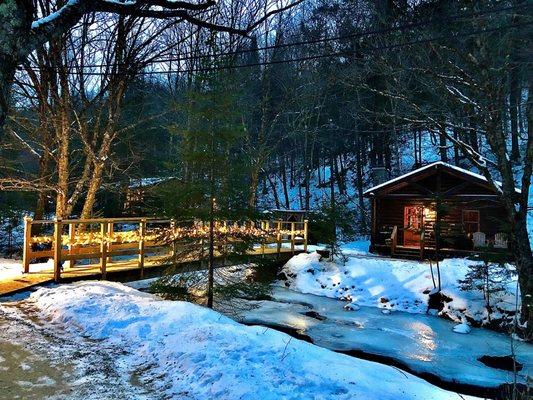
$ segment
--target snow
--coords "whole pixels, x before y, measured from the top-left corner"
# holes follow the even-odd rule
[[[484,355],[503,356],[511,355],[511,338],[507,335],[482,328],[472,328],[469,335],[453,334],[454,323],[431,315],[417,314],[395,311],[385,315],[376,307],[361,306],[357,312],[348,312],[343,309],[344,303],[338,300],[316,295],[299,293],[278,286],[272,293],[272,301],[260,301],[252,302],[255,308],[242,306],[239,315],[242,321],[247,323],[296,329],[299,333],[307,335],[315,344],[333,350],[345,352],[354,351],[393,359],[399,364],[418,374],[430,374],[445,382],[465,384],[486,388],[495,388],[507,382],[513,382],[514,377],[511,372],[488,367],[478,360]],[[526,382],[533,371],[533,345],[518,341],[514,342],[518,362],[524,364],[524,369],[517,376],[518,382]],[[318,314],[321,318],[313,318]]]
[[[440,389],[420,379],[391,367],[339,354],[290,337],[285,334],[269,329],[244,326],[214,311],[185,302],[165,301],[117,283],[105,282],[83,282],[50,289],[43,288],[32,294],[29,300],[39,311],[41,317],[73,337],[86,337],[95,340],[94,346],[119,349],[120,359],[116,360],[122,369],[137,371],[140,381],[150,385],[164,397],[202,399],[206,398],[229,399],[377,399],[460,399],[458,395]]]
[[[69,9],[72,8],[77,7],[80,0],[70,0],[58,10],[48,15],[33,22],[31,26],[32,29],[37,29],[45,25],[53,22],[64,14],[69,12]]]
[[[369,252],[369,241],[366,237],[365,239],[361,239],[347,243],[342,245],[342,253],[345,255],[372,255]]]
[[[17,278],[23,276],[23,268],[21,260],[9,259],[4,258],[0,258],[0,281],[3,280]],[[53,270],[53,260],[49,259],[47,262],[30,264],[30,272],[40,272],[46,270]]]
[[[462,323],[455,326],[454,325],[453,331],[457,333],[463,334],[467,334],[471,332],[471,329],[469,325],[465,323]]]
[[[288,279],[277,283],[297,291],[355,302],[359,305],[372,306],[384,309],[398,310],[414,313],[427,313],[429,294],[434,290],[429,263],[405,260],[398,260],[381,257],[351,255],[346,261],[340,260],[333,262],[322,260],[320,255],[315,252],[308,254],[302,253],[290,259],[281,271]],[[493,314],[489,315],[482,290],[462,290],[459,280],[464,279],[468,269],[476,261],[460,258],[442,260],[440,265],[442,292],[453,300],[445,304],[440,314],[458,322],[463,322],[467,319],[480,325],[489,324],[489,317],[495,318],[514,313],[515,307],[516,278],[511,279],[505,286],[505,291],[491,295]],[[433,264],[435,279],[437,274],[435,265]],[[512,270],[515,266],[508,265]]]

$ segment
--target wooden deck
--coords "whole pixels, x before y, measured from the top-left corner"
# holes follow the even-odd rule
[[[391,245],[385,244],[377,244],[370,247],[370,252],[376,254],[387,256],[392,258],[417,259],[423,260],[428,259],[434,259],[436,250],[434,247],[424,247],[424,258],[420,257],[420,248],[414,247],[396,246],[393,254],[391,250]],[[441,248],[438,252],[440,259],[449,258],[456,258],[474,257],[478,256],[482,253],[486,255],[498,256],[502,256],[510,262],[514,261],[513,254],[505,250],[488,252],[485,250],[480,249],[474,250],[462,250],[446,248]]]
[[[128,281],[157,276],[161,275],[171,264],[171,256],[167,254],[158,256],[146,257],[142,271],[139,267],[138,260],[134,259],[123,261],[107,262],[106,273],[105,279],[113,281]],[[43,271],[26,273],[12,278],[0,280],[0,297],[12,295],[16,293],[26,291],[36,286],[54,283],[54,270],[51,268]],[[103,279],[100,262],[95,264],[77,265],[71,268],[67,267],[61,271],[61,282],[69,282],[94,279]],[[283,248],[279,249],[275,248],[257,248],[247,253],[250,258],[259,257],[277,257],[285,261],[293,255],[304,251],[300,249]],[[207,267],[198,260],[185,259],[178,261],[178,265],[183,266],[183,270],[203,270]],[[225,265],[222,256],[217,255],[217,268]]]

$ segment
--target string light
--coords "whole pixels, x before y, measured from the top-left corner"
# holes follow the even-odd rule
[[[192,226],[184,227],[155,228],[150,230],[141,237],[140,230],[136,230],[123,232],[111,232],[104,235],[100,232],[84,231],[81,232],[77,231],[72,239],[69,235],[62,235],[62,246],[82,246],[99,245],[103,242],[111,244],[123,244],[139,242],[141,239],[148,242],[158,242],[162,243],[167,242],[191,240],[208,240],[210,235],[209,225],[204,223],[196,222]],[[279,235],[284,236],[305,236],[305,230],[301,229],[282,229],[272,225],[266,221],[262,221],[261,228],[256,227],[253,223],[244,223],[242,226],[236,223],[232,224],[228,224],[227,222],[215,221],[214,228],[214,235],[219,238],[224,236],[228,241],[248,239],[251,240],[258,239],[262,240]],[[53,244],[53,236],[37,236],[31,238],[31,243],[41,245]]]

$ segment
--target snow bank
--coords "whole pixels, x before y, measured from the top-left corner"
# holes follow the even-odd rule
[[[460,396],[439,389],[420,379],[387,366],[342,355],[292,338],[282,333],[261,327],[246,327],[211,310],[185,302],[165,301],[117,283],[103,282],[84,282],[50,289],[41,289],[31,295],[30,299],[39,309],[42,317],[66,329],[69,335],[81,335],[100,340],[94,346],[106,346],[116,351],[120,367],[132,373],[136,372],[144,383],[151,385],[167,397],[234,399],[399,399],[452,399]]]
[[[282,269],[283,274],[287,277],[287,281],[279,283],[297,291],[346,300],[362,305],[379,307],[383,309],[393,309],[416,313],[426,313],[428,305],[428,294],[433,288],[429,263],[373,257],[350,257],[345,263],[341,261],[335,262],[321,261],[320,255],[316,253],[306,254],[302,253],[292,258]],[[468,266],[475,262],[467,259],[445,259],[440,265],[442,284],[442,292],[453,300],[446,304],[440,314],[445,315],[458,322],[469,321],[476,324],[484,325],[489,323],[489,316],[482,291],[478,290],[461,290],[459,281],[463,279],[468,271]],[[514,313],[515,306],[516,281],[511,281],[504,292],[492,295],[491,304],[493,308],[491,316],[493,321]]]

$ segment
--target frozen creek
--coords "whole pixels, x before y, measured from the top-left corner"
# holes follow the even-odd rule
[[[473,328],[469,334],[453,333],[454,323],[434,316],[393,311],[389,314],[383,314],[380,309],[373,307],[361,307],[356,311],[346,311],[342,308],[346,303],[334,299],[296,292],[277,286],[272,293],[273,301],[252,301],[249,307],[240,308],[235,318],[247,324],[265,325],[308,338],[317,345],[333,350],[397,365],[431,381],[450,387],[457,385],[462,387],[464,391],[475,393],[483,392],[483,388],[488,388],[487,394],[493,393],[501,384],[513,382],[513,373],[489,367],[477,360],[483,355],[506,356],[511,354],[511,341],[508,336],[484,329]],[[518,374],[518,382],[524,383],[533,372],[533,345],[515,341],[517,360],[524,367]]]

